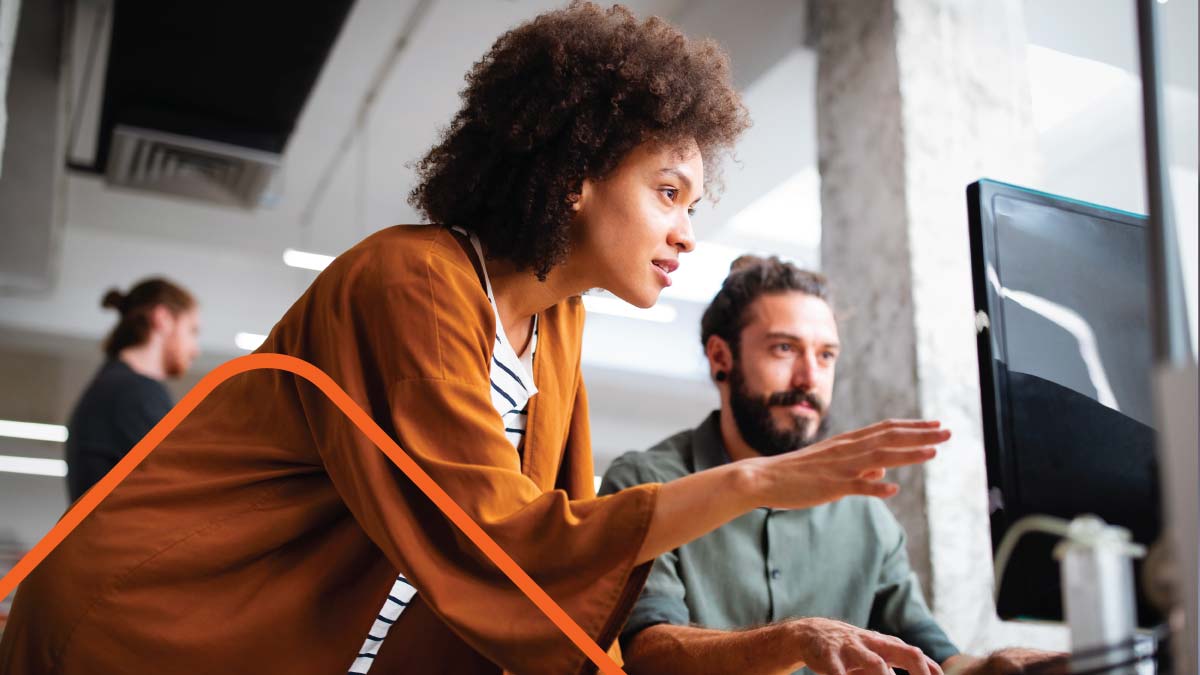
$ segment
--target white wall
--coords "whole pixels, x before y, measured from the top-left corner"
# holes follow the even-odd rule
[[[1028,63],[1041,172],[1037,189],[1140,214],[1146,213],[1146,182],[1143,149],[1142,104],[1133,3],[1122,0],[1026,0],[1025,8],[1030,40]],[[1166,153],[1189,310],[1193,355],[1197,350],[1197,149],[1200,142],[1197,133],[1197,3],[1172,1],[1158,6],[1163,42],[1164,112]]]

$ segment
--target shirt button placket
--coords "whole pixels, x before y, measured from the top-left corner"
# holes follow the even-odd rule
[[[771,599],[771,621],[777,621],[781,619],[782,601],[786,594],[782,593],[782,570],[774,557],[775,521],[778,514],[774,509],[768,511],[765,526],[765,541],[767,554],[766,559],[766,568],[768,583]]]

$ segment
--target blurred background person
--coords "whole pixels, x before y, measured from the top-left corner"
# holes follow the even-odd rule
[[[139,282],[124,294],[115,289],[108,291],[102,299],[102,306],[119,312],[119,320],[104,342],[105,361],[86,388],[71,414],[66,452],[69,500],[74,502],[111,470],[125,455],[174,405],[163,380],[180,377],[186,373],[199,352],[197,340],[199,321],[197,303],[188,291],[166,279],[152,278]]]

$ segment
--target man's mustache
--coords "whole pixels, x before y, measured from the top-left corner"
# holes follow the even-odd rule
[[[766,404],[772,407],[779,406],[788,407],[802,403],[806,403],[812,407],[818,414],[823,414],[824,410],[824,404],[812,392],[804,390],[789,390],[791,391],[777,392],[769,395],[766,400]]]

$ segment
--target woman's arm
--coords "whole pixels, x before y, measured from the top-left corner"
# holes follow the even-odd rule
[[[811,507],[852,495],[890,497],[898,492],[899,486],[881,481],[887,468],[926,462],[937,454],[933,446],[949,440],[950,432],[932,421],[891,420],[833,437],[804,449],[779,455],[741,460],[674,480],[662,485],[646,536],[637,558],[639,562],[649,561],[713,530],[754,508],[763,507],[798,509]]]

